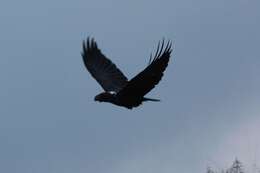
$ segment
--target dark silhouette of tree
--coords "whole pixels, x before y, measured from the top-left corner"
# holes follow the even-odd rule
[[[227,170],[223,169],[221,172],[213,170],[211,167],[208,167],[206,173],[245,173],[245,171],[244,171],[242,163],[237,159],[235,159],[235,160],[230,168],[226,169]]]
[[[243,169],[243,166],[241,162],[237,159],[236,158],[232,165],[232,167],[227,170],[226,173],[245,173]]]
[[[207,167],[207,169],[206,173],[215,173],[212,169],[211,167]]]

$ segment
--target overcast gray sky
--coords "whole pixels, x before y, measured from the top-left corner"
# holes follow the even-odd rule
[[[72,1],[64,0],[22,0],[0,0],[0,106],[0,172],[7,173],[165,173],[177,172],[182,173],[193,172],[200,173],[205,172],[207,165],[218,169],[229,166],[236,156],[249,167],[255,163],[260,167],[260,140],[259,136],[260,110],[259,106],[260,96],[260,53],[259,49],[260,37],[260,1],[256,0],[160,0],[134,0],[128,1],[110,0],[102,1],[76,0]],[[93,36],[104,53],[130,78],[137,74],[147,65],[150,53],[156,49],[158,41],[164,37],[174,42],[174,48],[171,60],[163,80],[148,96],[161,99],[160,103],[146,103],[137,109],[129,110],[106,103],[102,104],[93,101],[94,96],[102,90],[85,69],[80,55],[82,41],[88,36]]]

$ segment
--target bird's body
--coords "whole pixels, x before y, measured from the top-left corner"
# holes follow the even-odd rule
[[[83,42],[83,50],[82,55],[84,63],[86,67],[90,73],[97,81],[102,87],[106,91],[99,94],[95,97],[95,101],[105,102],[109,102],[116,105],[125,107],[129,109],[139,106],[142,102],[147,101],[160,101],[156,99],[145,98],[144,96],[159,83],[168,64],[170,56],[171,51],[171,44],[169,41],[164,49],[164,41],[158,45],[156,53],[153,59],[151,54],[149,65],[141,72],[132,79],[128,81],[128,80],[120,70],[107,58],[103,55],[97,46],[96,42],[92,39],[87,38],[87,43]]]
[[[95,97],[95,101],[105,102],[109,102],[119,106],[122,106],[131,109],[131,108],[139,106],[143,101],[159,101],[158,99],[154,99],[143,97],[137,97],[133,95],[133,98],[132,96],[122,97],[116,93],[106,92],[104,92],[99,94]]]

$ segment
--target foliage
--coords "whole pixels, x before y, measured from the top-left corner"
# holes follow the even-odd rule
[[[247,173],[244,169],[242,162],[241,162],[237,159],[235,159],[235,160],[230,168],[226,169],[227,170],[223,169],[223,170],[219,172],[214,170],[210,167],[208,167],[206,173]],[[253,173],[260,173],[260,172],[255,166]]]

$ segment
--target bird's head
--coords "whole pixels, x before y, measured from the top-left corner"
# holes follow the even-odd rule
[[[101,93],[95,96],[94,100],[96,101],[103,102],[112,102],[115,96],[115,94],[111,92],[105,92]]]

